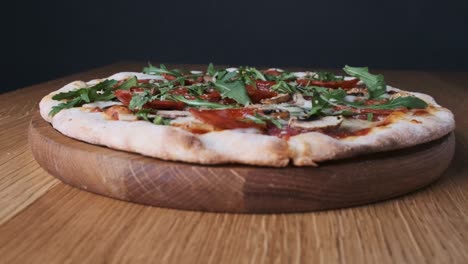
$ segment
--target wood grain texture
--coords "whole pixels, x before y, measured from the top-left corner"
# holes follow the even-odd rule
[[[301,167],[273,168],[237,165],[205,166],[179,162],[170,162],[89,144],[66,137],[57,131],[36,112],[32,118],[29,135],[32,152],[40,165],[57,178],[70,185],[99,194],[137,203],[169,208],[221,212],[250,213],[277,213],[311,211],[346,207],[374,202],[410,192],[427,185],[440,177],[449,165],[453,156],[455,143],[453,133],[438,140],[415,147],[396,151],[367,155],[356,158],[324,163],[317,167]]]
[[[0,95],[0,161],[0,181],[16,183],[0,190],[0,215],[5,215],[5,204],[18,209],[13,213],[8,213],[0,228],[0,263],[239,263],[468,263],[468,257],[468,146],[468,122],[466,118],[468,91],[468,73],[454,73],[382,71],[389,84],[430,94],[454,112],[457,125],[455,133],[456,145],[454,160],[441,179],[423,190],[395,199],[380,203],[348,209],[297,214],[257,215],[206,213],[164,209],[128,203],[96,195],[73,188],[59,182],[47,192],[29,188],[22,189],[31,177],[31,163],[38,167],[36,179],[56,181],[35,163],[27,145],[27,129],[31,113],[42,96],[75,79],[90,79],[109,75],[113,72],[125,70],[139,70],[144,63],[122,63],[41,84],[17,91]],[[5,166],[11,166],[16,173],[8,172]],[[2,133],[6,129],[10,129],[8,133]],[[26,199],[33,196],[41,198]]]
[[[46,94],[54,90],[54,87],[60,87],[74,80],[84,78],[97,78],[104,75],[110,75],[113,71],[114,66],[108,67],[103,68],[79,74],[33,86],[28,89],[20,89],[16,91],[0,95],[0,102],[2,102],[0,109],[0,224],[6,221],[26,207],[58,183],[55,178],[48,176],[44,176],[44,171],[34,160],[29,149],[27,138],[28,136],[28,128],[32,114],[37,108],[38,100]],[[122,63],[116,65],[128,66],[129,64]]]

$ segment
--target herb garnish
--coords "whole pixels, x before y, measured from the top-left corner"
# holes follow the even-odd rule
[[[171,70],[167,69],[167,68],[164,64],[160,64],[160,66],[159,68],[154,66],[150,63],[148,63],[148,67],[143,68],[143,73],[148,74],[154,75],[158,75],[167,74],[176,77],[180,77],[184,74],[183,73],[182,71],[177,69]]]
[[[213,109],[222,109],[233,108],[237,106],[235,105],[227,105],[216,103],[211,102],[199,99],[190,100],[180,95],[175,95],[171,97],[175,100],[180,101],[190,106],[203,107],[205,107]]]
[[[51,116],[53,116],[62,110],[74,107],[79,107],[86,103],[89,103],[97,101],[108,101],[116,97],[113,93],[113,86],[118,82],[115,80],[106,80],[91,87],[87,87],[74,90],[57,94],[52,97],[53,100],[69,100],[66,102],[61,103],[53,107],[49,114]]]
[[[245,84],[240,77],[238,72],[234,71],[232,72],[228,72],[225,70],[217,73],[216,77],[216,81],[213,83],[215,87],[221,94],[222,98],[230,98],[234,100],[238,103],[242,105],[247,105],[251,103],[251,101],[246,91]]]
[[[280,129],[282,128],[282,124],[276,119],[272,117],[265,115],[257,113],[253,114],[255,115],[246,115],[244,120],[247,121],[251,121],[257,124],[267,125],[267,122],[270,122],[278,128]]]
[[[367,67],[353,67],[346,65],[343,69],[347,74],[360,80],[364,82],[368,89],[370,98],[376,98],[382,95],[386,92],[386,85],[383,74],[374,75],[369,72]]]

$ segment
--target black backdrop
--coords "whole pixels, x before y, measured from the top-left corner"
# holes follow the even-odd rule
[[[276,0],[254,1],[237,0],[225,1],[100,1],[7,1],[2,11],[2,82],[0,92],[25,86],[79,71],[121,60],[132,60],[187,63],[213,63],[314,67],[340,67],[344,64],[392,69],[468,70],[468,1],[428,1],[424,0],[406,1],[402,0],[382,1],[347,1],[343,0],[321,1]]]

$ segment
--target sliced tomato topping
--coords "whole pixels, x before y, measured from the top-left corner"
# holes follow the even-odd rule
[[[186,105],[182,102],[180,102],[165,100],[155,100],[147,103],[143,106],[143,108],[148,109],[168,110],[183,110],[185,106]]]
[[[300,130],[295,129],[290,127],[287,127],[279,128],[275,126],[270,126],[267,131],[269,135],[274,136],[287,140],[291,137],[296,135],[300,134]]]
[[[256,82],[257,89],[261,90],[265,90],[270,91],[272,86],[277,83],[274,81],[267,81],[258,80],[254,81]]]
[[[188,111],[198,119],[206,123],[210,124],[219,129],[225,129],[248,128],[258,128],[262,129],[266,126],[262,124],[257,124],[252,121],[250,121],[245,117],[248,115],[255,115],[255,109],[242,109],[244,108],[236,109],[208,110],[201,110],[192,108]]]
[[[306,86],[317,86],[331,88],[338,88],[347,89],[355,87],[356,85],[359,81],[358,79],[347,80],[339,81],[320,81],[308,79],[297,79],[296,81],[299,85]]]
[[[188,88],[183,87],[179,87],[177,88],[168,92],[171,94],[177,95],[181,95],[185,96],[189,94],[189,92]]]
[[[205,100],[212,102],[217,102],[221,99],[221,95],[218,91],[214,90],[200,96],[200,99]]]
[[[132,92],[143,92],[145,89],[141,87],[131,87],[130,90]]]
[[[175,80],[177,77],[164,73],[160,74],[167,80],[170,81]]]
[[[190,79],[185,80],[185,83],[189,85],[196,84],[194,83],[199,83],[203,82],[203,76],[200,76],[195,79],[192,78]]]
[[[248,94],[253,103],[259,103],[263,99],[271,98],[277,95],[279,95],[275,92],[271,91],[271,86],[275,84],[277,82],[272,81],[268,81],[256,80],[256,87],[252,85],[246,85],[247,94]]]
[[[220,104],[229,105],[235,104],[238,103],[234,100],[230,98],[224,98],[219,101]]]
[[[274,69],[270,69],[263,72],[265,73],[263,74],[275,76],[280,76],[281,74],[282,73]]]
[[[119,89],[114,91],[114,94],[120,102],[124,103],[123,104],[128,106],[132,98],[132,94],[131,91],[127,90],[121,90]]]
[[[339,139],[348,137],[353,136],[362,136],[367,135],[370,131],[371,133],[372,128],[365,128],[363,129],[357,130],[352,132],[348,131],[334,129],[322,131],[322,133],[323,133],[331,137]]]
[[[388,99],[374,100],[376,99],[368,99],[364,101],[364,105],[370,106],[371,105],[376,105],[386,103],[388,102]]]

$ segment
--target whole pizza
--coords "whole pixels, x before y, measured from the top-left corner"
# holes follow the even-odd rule
[[[162,65],[145,67],[142,73],[130,72],[121,72],[104,79],[73,82],[46,96],[40,102],[40,115],[62,134],[86,142],[166,160],[206,164],[236,163],[266,166],[282,167],[292,164],[298,166],[315,166],[322,161],[340,159],[370,153],[394,150],[421,144],[440,138],[454,130],[455,124],[453,114],[447,109],[437,104],[431,96],[420,93],[404,91],[387,85],[382,74],[371,74],[366,67],[343,67],[344,77],[328,72],[290,72],[275,68],[261,70],[251,67],[216,69],[211,63],[205,71],[192,71],[181,69],[169,69]]]

